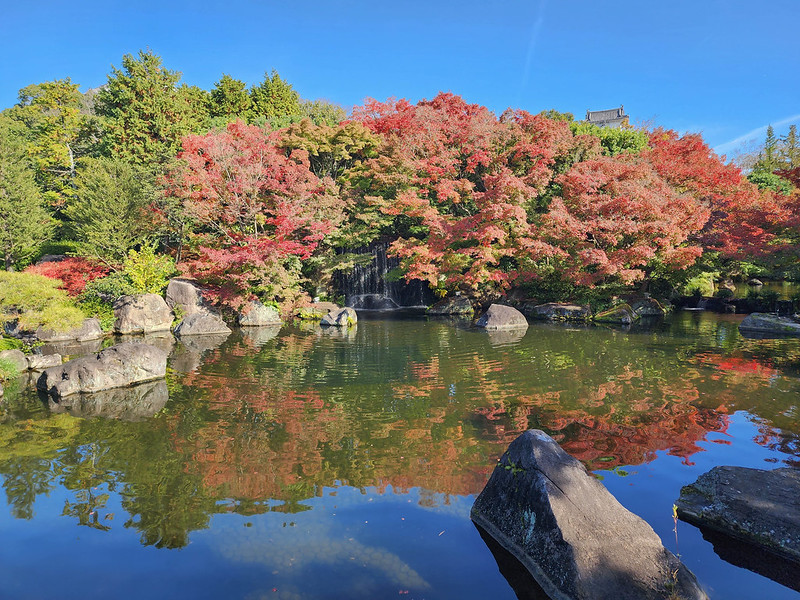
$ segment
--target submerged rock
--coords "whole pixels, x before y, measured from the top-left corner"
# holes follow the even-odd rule
[[[626,509],[575,459],[562,450],[556,442],[542,431],[532,430],[524,433],[511,444],[495,468],[490,480],[475,502],[471,519],[520,560],[550,597],[564,599],[662,600],[669,597],[678,597],[686,600],[707,598],[694,576],[674,555],[664,548],[659,538],[647,523]]]
[[[163,298],[156,294],[125,295],[117,299],[113,304],[114,311],[116,319],[115,324],[115,332],[122,334],[145,333],[170,330],[173,320],[173,313]]]
[[[428,315],[472,315],[474,310],[470,301],[466,296],[453,296],[441,300],[432,305],[427,312]]]
[[[167,354],[159,349],[144,343],[123,343],[106,349],[94,356],[84,357],[72,360],[62,365],[46,369],[37,380],[38,389],[57,397],[62,397],[77,393],[89,393],[114,388],[127,386],[140,382],[161,378],[165,376]]]
[[[606,323],[611,323],[628,325],[636,321],[639,317],[633,310],[630,305],[623,303],[605,311],[603,311],[595,315],[593,320],[597,322]]]
[[[258,300],[251,300],[245,307],[238,316],[238,322],[241,327],[255,327],[281,325],[282,323],[280,315],[276,309],[270,306],[266,306]]]
[[[684,487],[676,504],[679,517],[688,522],[715,530],[800,563],[800,470],[786,467],[770,471],[741,467],[719,466],[700,476],[695,483]]]
[[[592,315],[590,307],[566,303],[550,303],[535,305],[527,304],[523,305],[522,310],[524,315],[533,319],[557,321],[586,321],[590,320]]]
[[[219,316],[206,312],[195,312],[185,317],[175,328],[175,334],[179,336],[219,334],[230,334],[231,330]]]
[[[739,330],[744,333],[749,333],[785,336],[800,336],[800,323],[794,317],[786,317],[765,313],[752,313],[746,317],[739,326]]]
[[[352,308],[346,307],[330,312],[321,319],[320,324],[321,326],[347,327],[354,326],[357,322],[357,312]]]
[[[59,413],[65,412],[77,417],[85,418],[94,417],[112,418],[127,421],[139,421],[151,417],[164,407],[169,398],[169,394],[166,381],[162,379],[138,384],[131,387],[118,388],[87,394],[76,394],[55,400],[49,399],[49,407],[52,412]]]
[[[513,307],[496,304],[492,304],[489,308],[478,320],[475,325],[488,330],[507,329],[520,329],[528,327],[528,321],[522,313]]]

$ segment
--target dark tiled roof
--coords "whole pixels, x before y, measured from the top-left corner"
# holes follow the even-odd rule
[[[625,118],[624,107],[620,106],[619,108],[597,111],[587,111],[586,120],[591,123],[601,124],[603,123],[620,120]]]

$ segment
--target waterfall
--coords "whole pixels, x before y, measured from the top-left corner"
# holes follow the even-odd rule
[[[368,264],[354,266],[349,272],[337,272],[334,282],[338,292],[345,295],[345,306],[366,310],[389,310],[408,307],[423,307],[433,303],[434,297],[427,283],[416,279],[408,283],[403,279],[396,281],[387,280],[387,273],[399,266],[399,259],[387,256],[388,242],[375,242],[366,247],[347,250],[347,252],[362,255],[371,255],[372,259]]]

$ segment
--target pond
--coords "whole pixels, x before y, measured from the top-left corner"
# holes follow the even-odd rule
[[[798,592],[721,559],[693,525],[672,522],[672,506],[681,488],[717,464],[770,468],[800,464],[800,339],[746,340],[737,331],[741,316],[687,312],[629,330],[533,324],[524,335],[470,330],[463,323],[363,314],[353,331],[321,330],[316,325],[236,332],[226,339],[194,339],[173,346],[166,384],[153,384],[114,409],[103,397],[63,411],[18,382],[10,385],[0,407],[0,479],[7,504],[0,511],[0,588],[1,598],[306,598],[511,599],[516,596],[469,518],[470,508],[507,444],[528,427],[544,429],[596,474],[623,505],[643,517],[696,575],[712,598],[799,598]]]

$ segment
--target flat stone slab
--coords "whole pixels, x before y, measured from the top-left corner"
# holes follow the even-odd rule
[[[674,555],[664,548],[660,539],[646,522],[626,509],[576,460],[563,451],[555,441],[542,431],[530,430],[518,437],[501,458],[490,479],[473,506],[472,519],[524,565],[552,600],[588,600],[607,599],[621,600],[708,599],[693,574]]]
[[[752,313],[746,317],[739,326],[739,330],[743,333],[750,333],[763,336],[765,335],[786,336],[800,336],[800,323],[792,317],[784,317],[766,313]]]
[[[743,467],[719,466],[700,476],[695,483],[684,487],[676,504],[679,517],[685,521],[726,534],[800,563],[800,470],[787,467],[769,471]]]

